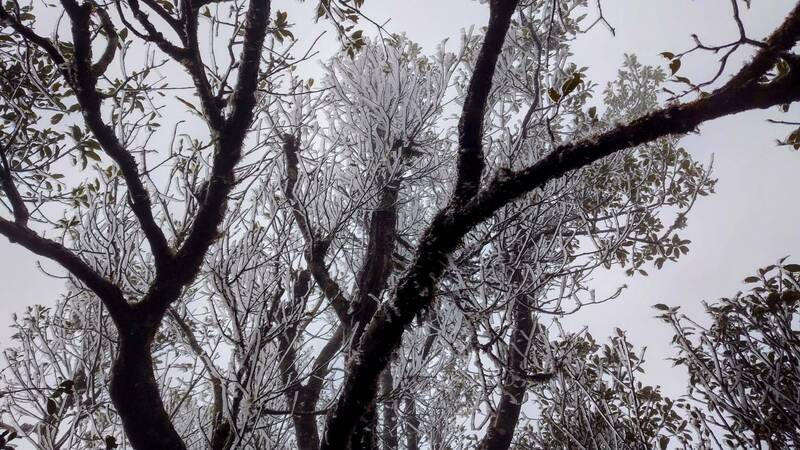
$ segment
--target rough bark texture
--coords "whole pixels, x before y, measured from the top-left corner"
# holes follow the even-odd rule
[[[182,450],[186,448],[165,410],[154,374],[154,368],[150,348],[154,333],[142,333],[150,335],[143,339],[136,335],[120,339],[119,354],[113,365],[110,387],[111,398],[124,425],[127,436],[133,448],[140,450]]]
[[[394,383],[392,374],[391,367],[387,367],[384,371],[381,380],[383,403],[382,409],[383,417],[382,441],[385,450],[393,450],[399,448],[399,441],[397,417],[398,402],[391,397]]]
[[[405,423],[406,445],[408,450],[419,450],[420,436],[420,422],[416,410],[416,400],[412,397],[408,397],[405,402]]]
[[[468,201],[458,197],[460,180],[469,178],[471,171],[463,176],[460,172],[456,192],[450,205],[437,215],[421,238],[414,263],[400,281],[393,300],[380,308],[364,333],[355,363],[351,364],[336,407],[328,417],[322,448],[328,450],[342,448],[356,424],[351,412],[361,410],[375,399],[379,375],[390,361],[391,354],[400,344],[405,327],[411,324],[414,317],[430,305],[434,289],[446,266],[448,256],[455,250],[470,229],[516,198],[572,170],[582,167],[620,150],[633,147],[669,135],[689,133],[706,121],[755,108],[765,108],[800,100],[800,69],[791,71],[783,77],[767,84],[759,83],[760,78],[775,62],[776,55],[791,49],[800,34],[800,5],[797,5],[780,28],[767,39],[764,49],[724,86],[705,97],[685,104],[675,104],[653,112],[598,136],[559,146],[533,165],[519,171],[501,171]],[[490,24],[487,35],[494,30]],[[793,61],[794,69],[800,65]],[[459,192],[471,192],[465,188]]]
[[[156,276],[146,295],[135,304],[124,298],[120,290],[62,245],[44,238],[27,228],[22,211],[15,205],[15,223],[0,218],[0,232],[34,252],[60,263],[99,297],[109,312],[119,332],[119,350],[112,369],[110,393],[128,438],[135,449],[173,450],[186,448],[166,412],[156,383],[150,346],[170,304],[178,299],[183,289],[198,274],[206,252],[218,236],[217,228],[224,217],[228,196],[234,185],[234,170],[241,156],[242,144],[252,121],[260,59],[270,13],[270,0],[253,0],[249,5],[244,26],[243,49],[240,59],[238,77],[231,103],[231,115],[223,120],[221,112],[211,96],[197,45],[196,24],[198,9],[189,7],[179,19],[168,15],[153,2],[147,0],[180,35],[186,48],[180,48],[168,42],[139,9],[137,0],[127,3],[146,32],[141,33],[127,23],[128,29],[148,42],[152,42],[187,68],[192,76],[204,107],[207,122],[216,142],[212,171],[202,204],[180,249],[172,249],[155,219],[150,198],[134,157],[121,143],[102,116],[102,97],[97,89],[97,80],[114,58],[118,37],[106,12],[92,2],[78,4],[75,0],[61,0],[62,5],[69,19],[74,52],[67,60],[53,44],[16,20],[0,7],[0,20],[10,23],[16,32],[48,54],[74,92],[86,124],[103,150],[117,165],[127,186],[129,202],[154,256]],[[96,12],[107,37],[107,45],[98,62],[93,65],[91,18]],[[9,191],[9,177],[1,173],[4,191]]]
[[[487,431],[479,446],[479,450],[507,450],[510,446],[519,418],[521,408],[529,381],[524,376],[526,369],[527,352],[532,342],[535,323],[529,308],[520,298],[514,305],[513,318],[514,324],[506,362],[507,368],[502,380],[502,390],[500,399]]]

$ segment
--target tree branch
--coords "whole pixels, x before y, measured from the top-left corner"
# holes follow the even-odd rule
[[[364,333],[357,358],[353,358],[336,407],[328,417],[323,450],[343,448],[358,419],[351,412],[364,410],[375,399],[378,377],[389,362],[392,352],[400,345],[403,333],[414,317],[430,305],[434,289],[446,266],[449,256],[460,244],[465,234],[476,225],[513,200],[572,170],[585,166],[617,151],[639,145],[667,135],[688,133],[705,121],[756,108],[765,108],[800,100],[800,74],[794,71],[768,84],[759,84],[758,79],[775,64],[775,55],[791,48],[800,36],[800,4],[798,4],[785,21],[770,37],[754,59],[725,85],[708,96],[686,104],[675,104],[651,113],[628,124],[619,126],[599,136],[560,146],[532,166],[516,172],[501,170],[488,185],[460,208],[449,207],[439,213],[422,236],[414,263],[400,281],[393,300],[381,307]]]
[[[488,28],[471,77],[458,126],[459,136],[459,151],[456,186],[452,199],[455,205],[461,205],[470,199],[478,192],[485,163],[482,144],[484,115],[495,71],[496,63],[501,52],[518,0],[491,0],[490,5],[490,15]]]
[[[4,149],[0,150],[0,185],[5,193],[10,203],[12,211],[16,224],[25,227],[30,216],[29,212],[18,190],[14,181],[10,164],[6,156],[6,150],[17,136],[21,127],[19,122],[14,130],[8,138],[9,145]]]
[[[306,245],[304,256],[314,279],[330,302],[342,324],[349,324],[348,311],[349,301],[338,284],[331,276],[326,266],[325,259],[330,242],[317,236],[315,230],[308,224],[308,219],[295,195],[295,190],[298,180],[299,151],[297,139],[293,136],[287,134],[283,136],[284,142],[283,146],[286,165],[286,179],[284,191],[292,211],[293,215],[299,226]]]
[[[53,61],[55,65],[59,67],[63,74],[65,60],[54,44],[48,39],[35,33],[32,29],[24,25],[11,15],[0,5],[0,23],[5,22],[11,26],[14,30],[27,40],[31,42],[48,54]]]
[[[165,236],[155,220],[149,195],[141,179],[136,161],[127,149],[121,144],[113,131],[103,119],[101,112],[101,98],[96,89],[97,76],[92,64],[92,51],[91,34],[89,29],[90,15],[94,6],[90,4],[79,5],[73,0],[61,0],[71,20],[74,51],[72,82],[76,97],[82,109],[85,122],[105,152],[115,161],[121,172],[128,188],[130,205],[140,224],[155,258],[157,269],[168,266],[171,256],[171,250]]]
[[[270,13],[270,0],[254,0],[250,2],[244,29],[244,42],[240,62],[239,77],[233,101],[233,112],[218,135],[215,144],[215,153],[210,177],[207,183],[202,202],[186,239],[176,255],[176,268],[168,276],[158,277],[147,295],[148,299],[156,299],[156,308],[165,308],[167,304],[176,299],[182,288],[196,276],[207,250],[218,237],[218,228],[223,219],[227,205],[227,198],[235,184],[235,168],[241,157],[243,142],[252,121],[256,100],[256,92],[259,66]]]
[[[10,242],[19,244],[35,254],[48,258],[56,262],[66,269],[99,297],[115,321],[124,321],[129,319],[130,308],[120,289],[108,280],[104,278],[81,259],[64,246],[54,241],[42,237],[32,230],[24,226],[0,218],[0,234],[8,238]]]

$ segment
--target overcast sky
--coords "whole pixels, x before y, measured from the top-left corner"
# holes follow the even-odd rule
[[[701,198],[689,216],[689,225],[681,237],[692,240],[690,253],[675,264],[667,264],[662,271],[650,270],[650,277],[630,279],[615,273],[597,272],[594,286],[599,292],[611,292],[623,282],[630,286],[616,301],[585,310],[567,321],[574,330],[587,324],[595,337],[608,336],[616,326],[627,330],[634,345],[648,345],[648,381],[664,385],[672,393],[679,392],[686,381],[676,376],[665,358],[671,355],[669,329],[653,318],[652,303],[680,304],[684,310],[700,317],[702,301],[732,295],[743,287],[741,280],[756,269],[789,254],[800,262],[800,239],[797,234],[800,212],[796,205],[796,174],[800,173],[800,153],[775,145],[775,139],[786,135],[790,130],[765,123],[767,117],[787,119],[775,111],[753,112],[718,120],[701,127],[699,134],[686,137],[682,143],[697,160],[708,161],[715,154],[714,176],[719,179],[716,195]],[[574,43],[574,61],[580,66],[589,66],[589,77],[601,86],[614,77],[625,53],[635,53],[644,64],[666,64],[658,54],[663,51],[682,51],[692,46],[692,32],[711,43],[729,42],[737,37],[728,0],[603,0],[604,14],[617,32],[613,38],[606,28],[598,27]],[[459,30],[472,24],[485,25],[487,6],[470,0],[366,0],[366,12],[378,22],[391,19],[386,28],[394,32],[405,32],[429,52],[445,37],[458,38]],[[8,342],[10,314],[34,303],[52,304],[62,290],[63,282],[46,276],[37,269],[37,257],[3,239],[0,243],[0,346]],[[793,4],[792,0],[754,0],[752,10],[742,12],[750,37],[760,38],[776,27]],[[715,69],[708,54],[697,59],[684,61],[682,72],[700,78]],[[290,21],[308,22],[300,13],[294,14],[298,2],[274,2],[276,9],[290,10]],[[331,41],[320,47],[323,55],[337,45]],[[41,262],[48,271],[60,272],[53,263]],[[800,107],[791,110],[792,120],[800,120]],[[739,68],[742,58],[731,60],[731,67]],[[299,25],[296,35],[305,29]]]

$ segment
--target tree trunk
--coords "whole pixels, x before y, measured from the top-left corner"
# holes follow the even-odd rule
[[[383,414],[383,430],[382,437],[384,450],[397,450],[399,447],[399,442],[397,424],[397,401],[389,398],[393,390],[393,379],[390,365],[384,371],[382,378],[382,392],[384,399],[382,410]]]
[[[360,417],[357,423],[353,433],[350,438],[350,443],[349,450],[378,450],[376,428],[377,422],[376,405],[374,400]]]
[[[119,352],[113,365],[110,386],[110,394],[121,420],[125,433],[132,447],[137,450],[186,450],[185,445],[175,429],[164,407],[154,373],[154,369],[150,346],[156,331],[121,335]]]
[[[405,429],[407,450],[419,450],[419,431],[420,423],[416,411],[416,400],[411,396],[406,399],[406,410],[405,414],[406,418],[405,421],[406,425]]]
[[[479,450],[506,450],[510,447],[515,429],[517,425],[528,382],[520,376],[526,369],[527,352],[530,345],[535,324],[530,310],[522,299],[517,299],[514,306],[514,325],[507,357],[508,367],[502,380],[502,394],[497,408],[486,434],[478,447]]]
[[[292,418],[295,431],[296,442],[298,450],[318,450],[320,445],[318,429],[315,415],[311,414],[317,406],[317,400],[320,395],[312,393],[308,395],[305,388],[298,391],[297,402],[293,409],[297,411],[303,412],[303,414],[294,414]]]

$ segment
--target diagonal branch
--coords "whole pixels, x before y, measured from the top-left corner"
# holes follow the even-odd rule
[[[199,207],[193,223],[183,244],[177,252],[175,269],[157,278],[147,295],[148,299],[153,300],[156,308],[162,310],[178,297],[181,289],[195,277],[198,272],[208,249],[216,240],[219,234],[218,229],[224,218],[228,196],[236,183],[235,168],[241,157],[244,140],[253,118],[256,101],[256,91],[259,67],[270,14],[270,0],[252,0],[249,5],[244,31],[243,49],[240,58],[239,78],[234,96],[231,115],[217,134],[214,147],[215,151],[210,177],[206,185],[203,200]]]
[[[13,178],[11,167],[6,155],[7,148],[10,147],[10,143],[14,141],[21,128],[21,124],[19,122],[8,139],[9,145],[6,146],[6,149],[0,149],[0,186],[5,193],[10,203],[16,224],[26,227],[30,214],[17,188]]]
[[[615,152],[645,143],[664,136],[689,133],[705,121],[752,109],[770,107],[800,100],[800,73],[794,71],[768,84],[757,82],[773,66],[777,55],[792,48],[800,36],[800,4],[798,4],[783,23],[770,37],[754,59],[721,88],[708,96],[686,104],[675,104],[655,111],[626,125],[619,126],[599,136],[560,146],[532,166],[516,172],[502,171],[479,193],[460,208],[449,207],[439,213],[422,236],[414,263],[400,281],[393,300],[381,307],[365,332],[358,349],[359,357],[351,360],[347,377],[335,408],[328,417],[322,450],[343,448],[358,419],[350,412],[364,410],[376,396],[378,378],[389,362],[392,352],[400,345],[405,328],[431,303],[434,290],[446,266],[449,256],[458,246],[467,232],[505,205],[519,197],[570,171],[587,165]]]
[[[297,139],[287,133],[284,137],[284,152],[287,176],[284,191],[291,208],[294,217],[299,226],[306,245],[305,258],[314,279],[330,302],[342,324],[349,323],[348,316],[348,307],[349,301],[338,284],[331,276],[326,266],[325,259],[330,244],[330,240],[318,237],[316,232],[310,225],[307,217],[295,195],[295,190],[298,180],[299,151]]]
[[[18,243],[33,253],[50,259],[58,263],[90,289],[99,297],[111,315],[115,322],[128,320],[130,309],[128,304],[119,288],[99,274],[71,251],[61,244],[43,237],[25,226],[0,218],[0,233],[14,243]]]
[[[490,5],[490,17],[487,31],[470,80],[458,127],[459,135],[459,151],[456,186],[452,199],[455,205],[461,205],[470,199],[478,192],[485,164],[482,145],[484,116],[497,61],[501,52],[518,0],[491,0]]]
[[[6,11],[4,7],[0,6],[0,23],[4,22],[8,24],[25,39],[29,41],[47,53],[53,61],[55,65],[62,69],[65,62],[64,58],[53,43],[48,39],[35,33],[32,29],[24,25]]]
[[[100,18],[102,28],[106,35],[107,42],[106,47],[101,57],[93,67],[93,72],[96,77],[102,76],[106,71],[108,67],[115,57],[117,47],[119,43],[119,37],[111,20],[106,10],[95,6],[95,11]]]
[[[157,268],[166,267],[171,257],[171,250],[163,232],[155,221],[149,195],[141,179],[136,161],[129,151],[123,146],[111,128],[103,119],[101,112],[101,98],[96,89],[97,79],[92,60],[92,46],[90,29],[90,16],[94,7],[90,4],[79,5],[73,0],[63,0],[62,4],[70,18],[74,49],[74,58],[72,66],[72,82],[76,97],[82,109],[85,122],[103,149],[117,164],[128,187],[130,205],[140,224],[154,256]]]

